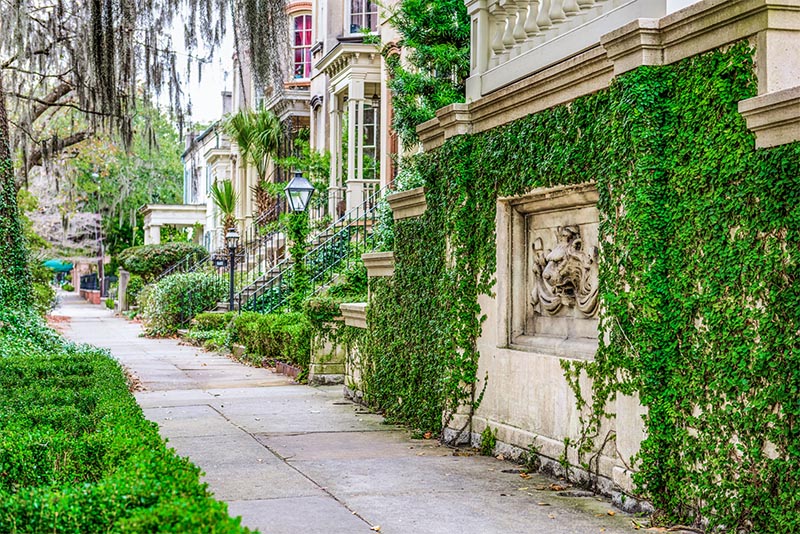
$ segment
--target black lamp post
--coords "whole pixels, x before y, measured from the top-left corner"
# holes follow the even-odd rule
[[[296,171],[292,179],[285,188],[285,194],[291,211],[297,213],[301,213],[306,211],[311,196],[315,190],[314,186],[304,177],[300,171]]]
[[[225,240],[229,255],[229,311],[234,311],[234,285],[235,263],[235,256],[240,236],[235,228],[230,228],[225,236]]]

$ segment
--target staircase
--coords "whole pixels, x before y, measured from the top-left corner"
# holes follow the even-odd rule
[[[234,288],[240,288],[235,295],[234,305],[236,309],[267,313],[285,308],[292,290],[292,277],[294,270],[294,260],[286,255],[286,239],[282,228],[265,231],[265,222],[275,220],[286,207],[280,202],[268,213],[253,222],[241,239],[242,245],[237,249],[234,270]],[[303,261],[309,275],[313,294],[317,294],[329,284],[334,273],[348,267],[350,262],[362,253],[372,251],[374,239],[372,232],[376,217],[376,205],[384,191],[375,192],[360,205],[350,210],[334,223],[309,238],[309,249]],[[230,275],[227,250],[223,248],[193,263],[188,257],[162,273],[158,280],[172,274],[204,271],[222,279],[227,286]],[[228,302],[218,304],[217,309],[227,310]],[[191,318],[187,317],[180,326],[184,326]],[[190,293],[186,299],[193,300]]]
[[[375,223],[377,202],[383,193],[383,189],[375,192],[360,205],[352,209],[324,230],[313,236],[303,262],[310,279],[312,294],[318,294],[327,286],[335,273],[350,266],[350,262],[359,257],[361,253],[369,252],[374,249],[374,236],[372,231]],[[294,259],[285,258],[236,294],[235,306],[240,310],[268,313],[285,308],[293,289]]]

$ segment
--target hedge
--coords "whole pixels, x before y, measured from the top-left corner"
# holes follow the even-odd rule
[[[140,275],[147,283],[172,266],[188,257],[193,262],[197,261],[209,253],[202,246],[190,243],[180,242],[171,242],[162,244],[146,245],[128,248],[119,254],[118,259],[120,266],[133,274]]]
[[[0,533],[148,532],[191,532],[242,533],[250,531],[228,516],[226,505],[211,498],[206,486],[199,481],[199,469],[167,447],[158,434],[156,425],[146,420],[128,389],[122,369],[108,354],[98,349],[66,343],[32,313],[0,311],[0,439]]]
[[[249,354],[268,359],[277,360],[307,368],[310,358],[312,325],[304,313],[262,314],[251,312],[244,312],[234,318],[231,327],[231,342],[243,344]]]

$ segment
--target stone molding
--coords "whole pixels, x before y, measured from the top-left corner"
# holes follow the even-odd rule
[[[389,203],[393,213],[393,217],[395,221],[407,218],[419,216],[427,210],[427,204],[425,195],[426,189],[424,186],[413,189],[392,194],[386,197]]]
[[[438,111],[435,118],[417,127],[425,151],[436,148],[452,137],[465,133],[478,133],[601,90],[609,86],[614,77],[643,65],[665,65],[746,39],[751,39],[756,46],[759,96],[786,91],[800,85],[800,0],[705,0],[659,19],[639,19],[604,35],[596,46],[543,70],[531,73],[528,77],[468,103],[448,106]],[[761,114],[761,120],[780,117],[773,129],[758,123],[757,137],[763,137],[758,146],[774,146],[775,142],[785,143],[800,139],[800,132],[787,125],[794,120],[786,116],[794,107],[784,105],[780,113]],[[776,101],[786,98],[786,93],[774,96]]]
[[[367,328],[366,313],[367,303],[344,303],[339,305],[345,325],[365,329]]]
[[[748,128],[756,134],[756,148],[766,148],[786,144],[800,139],[800,86],[767,94],[739,102],[739,111],[746,120]]]
[[[368,253],[362,254],[361,258],[367,270],[367,277],[389,277],[394,275],[395,263],[394,253],[390,251],[391,252]]]

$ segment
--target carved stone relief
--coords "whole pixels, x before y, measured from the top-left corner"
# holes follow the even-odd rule
[[[558,239],[553,249],[545,250],[541,238],[536,238],[532,244],[533,257],[531,303],[535,314],[557,315],[564,307],[577,309],[584,317],[594,317],[598,309],[598,290],[597,247],[584,245],[579,226],[571,225],[558,228]]]
[[[508,288],[498,303],[501,307],[500,328],[510,346],[566,357],[591,358],[597,346],[599,305],[598,282],[598,239],[599,217],[597,207],[597,191],[592,183],[540,190],[526,195],[501,200],[498,223],[498,285]]]

